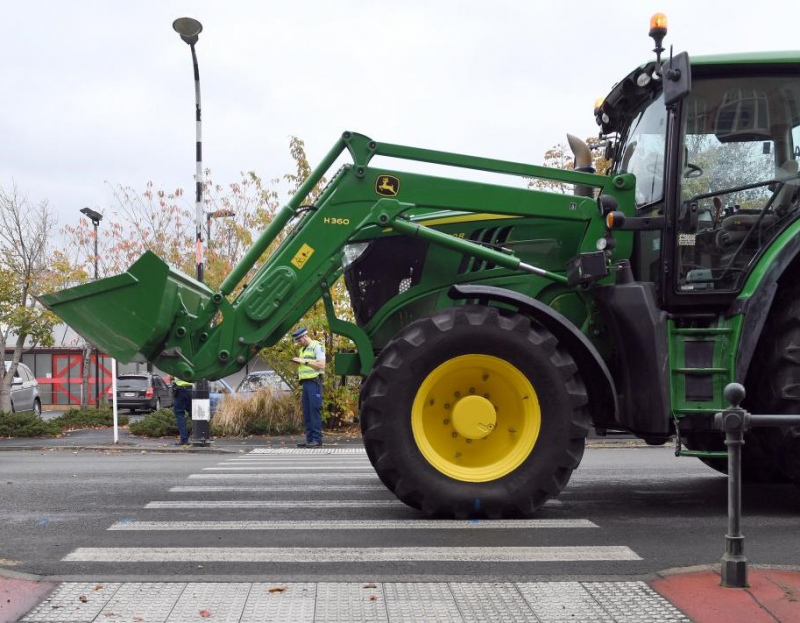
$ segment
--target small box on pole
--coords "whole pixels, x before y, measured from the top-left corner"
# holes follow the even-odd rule
[[[204,446],[210,443],[210,408],[209,385],[207,380],[201,380],[194,383],[192,394],[192,445],[199,445]]]

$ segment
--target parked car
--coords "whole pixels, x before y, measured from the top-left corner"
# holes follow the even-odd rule
[[[291,387],[273,370],[265,370],[250,373],[240,382],[236,389],[236,394],[245,397],[255,394],[258,390],[266,388],[270,390],[277,395],[284,395],[292,393]]]
[[[223,396],[229,394],[233,393],[233,389],[228,382],[223,379],[209,382],[210,415],[213,417]]]
[[[12,380],[11,393],[11,398],[12,412],[20,412],[31,411],[38,416],[42,411],[40,395],[38,389],[38,382],[28,366],[22,363],[18,363],[16,373]],[[11,365],[11,361],[6,361],[5,367],[7,373]]]
[[[151,412],[163,408],[171,407],[173,402],[171,386],[167,385],[160,375],[151,373],[132,373],[119,375],[117,379],[117,404],[119,409],[128,409],[132,412],[139,411]],[[113,396],[111,387],[106,393],[106,399],[109,405]]]

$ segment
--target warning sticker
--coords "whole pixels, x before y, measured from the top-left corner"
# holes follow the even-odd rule
[[[314,249],[307,244],[304,243],[300,249],[291,261],[291,263],[297,267],[298,269],[302,269],[307,261],[314,254]]]

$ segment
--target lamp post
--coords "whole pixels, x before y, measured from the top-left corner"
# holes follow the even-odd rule
[[[203,282],[203,257],[202,236],[203,214],[202,202],[203,196],[202,163],[202,134],[200,86],[199,69],[195,47],[199,34],[203,28],[201,23],[193,18],[184,17],[176,19],[173,23],[173,28],[190,47],[193,64],[195,86],[196,128],[196,204],[195,211],[196,233],[196,275],[198,281]]]
[[[98,231],[99,223],[104,218],[102,214],[88,207],[84,207],[79,211],[92,221],[94,229],[94,280],[97,281],[98,277]],[[99,409],[100,382],[99,375],[99,352],[95,346],[95,392],[96,408]]]
[[[190,46],[193,64],[195,86],[196,154],[196,202],[195,213],[196,235],[196,277],[199,282],[203,282],[204,278],[203,253],[203,218],[202,137],[200,85],[199,71],[195,46],[198,41],[198,37],[203,28],[202,24],[193,18],[183,17],[175,20],[172,25],[174,30],[179,34],[182,40]],[[192,401],[193,443],[205,446],[210,436],[210,406],[208,381],[200,379],[195,381],[193,390]]]

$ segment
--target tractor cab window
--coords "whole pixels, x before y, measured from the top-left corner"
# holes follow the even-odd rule
[[[659,201],[663,194],[665,141],[666,133],[666,114],[662,95],[646,103],[632,118],[626,129],[622,133],[620,145],[620,156],[615,173],[630,173],[636,176],[635,197],[637,207],[642,207]]]
[[[684,143],[677,226],[678,290],[684,292],[734,291],[741,288],[750,268],[761,253],[788,224],[798,216],[798,161],[800,154],[800,77],[782,75],[771,77],[762,75],[695,80],[691,95],[684,104],[683,123]]]
[[[618,152],[620,155],[615,164],[614,174],[629,173],[635,175],[635,200],[639,216],[657,216],[663,213],[663,190],[666,136],[666,111],[662,96],[659,92],[656,96],[648,95],[645,100],[640,102],[639,108],[621,132]],[[632,263],[635,274],[640,279],[658,284],[659,267],[661,247],[661,230],[640,232],[636,234]]]

